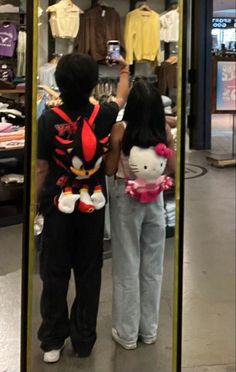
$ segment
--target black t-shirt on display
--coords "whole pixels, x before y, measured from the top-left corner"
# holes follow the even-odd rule
[[[54,197],[60,193],[60,186],[57,186],[57,182],[59,178],[68,174],[61,167],[57,166],[53,158],[55,146],[54,142],[54,138],[58,133],[56,126],[63,123],[63,121],[56,113],[51,110],[46,110],[41,116],[38,121],[38,137],[37,158],[40,160],[45,160],[49,162],[49,171],[45,181],[41,197],[41,210],[42,212],[51,205],[52,205]],[[94,123],[94,131],[99,139],[102,139],[111,133],[111,129],[116,120],[119,110],[118,105],[114,102],[102,104]],[[92,113],[94,107],[92,104],[88,104],[84,109],[72,110],[68,109],[64,104],[60,107],[69,117],[74,122],[78,117],[80,115],[88,119]],[[97,175],[97,179],[103,188],[103,191],[106,195],[104,166],[102,165]]]

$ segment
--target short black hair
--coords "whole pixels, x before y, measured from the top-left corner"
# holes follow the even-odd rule
[[[77,53],[71,53],[63,56],[59,61],[56,69],[55,76],[56,82],[60,91],[63,102],[68,106],[74,108],[85,105],[88,103],[92,90],[97,85],[98,81],[98,65],[96,61],[92,59],[89,55]]]
[[[165,125],[165,118],[164,109],[161,96],[155,85],[140,78],[133,86],[130,92],[127,102],[123,119],[127,124],[123,140],[122,149],[124,154],[128,156],[132,147],[137,146],[143,148],[147,148],[151,146],[154,146],[159,143],[167,144],[167,141]]]

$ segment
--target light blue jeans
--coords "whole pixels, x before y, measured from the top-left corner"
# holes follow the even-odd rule
[[[136,342],[139,335],[147,338],[156,337],[158,327],[163,268],[165,237],[165,217],[164,210],[163,195],[161,194],[156,202],[142,204],[126,195],[124,191],[125,186],[123,180],[117,180],[111,194],[111,213],[113,269],[113,326],[123,340]]]

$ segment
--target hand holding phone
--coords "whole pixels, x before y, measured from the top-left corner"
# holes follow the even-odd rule
[[[108,64],[112,65],[117,64],[120,57],[120,42],[117,40],[109,40],[107,43],[107,60]]]

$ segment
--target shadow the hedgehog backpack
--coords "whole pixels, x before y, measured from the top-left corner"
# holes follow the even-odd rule
[[[81,115],[73,122],[66,113],[61,108],[56,107],[51,110],[59,116],[63,121],[61,124],[56,125],[57,133],[54,138],[55,151],[53,155],[53,158],[57,166],[61,168],[65,171],[65,175],[58,179],[57,184],[61,189],[60,194],[55,197],[54,203],[60,211],[68,214],[73,213],[76,209],[84,213],[91,213],[104,207],[106,201],[97,175],[100,169],[105,152],[108,150],[108,136],[100,141],[94,131],[94,124],[100,109],[100,105],[95,105],[90,117],[86,118]]]

